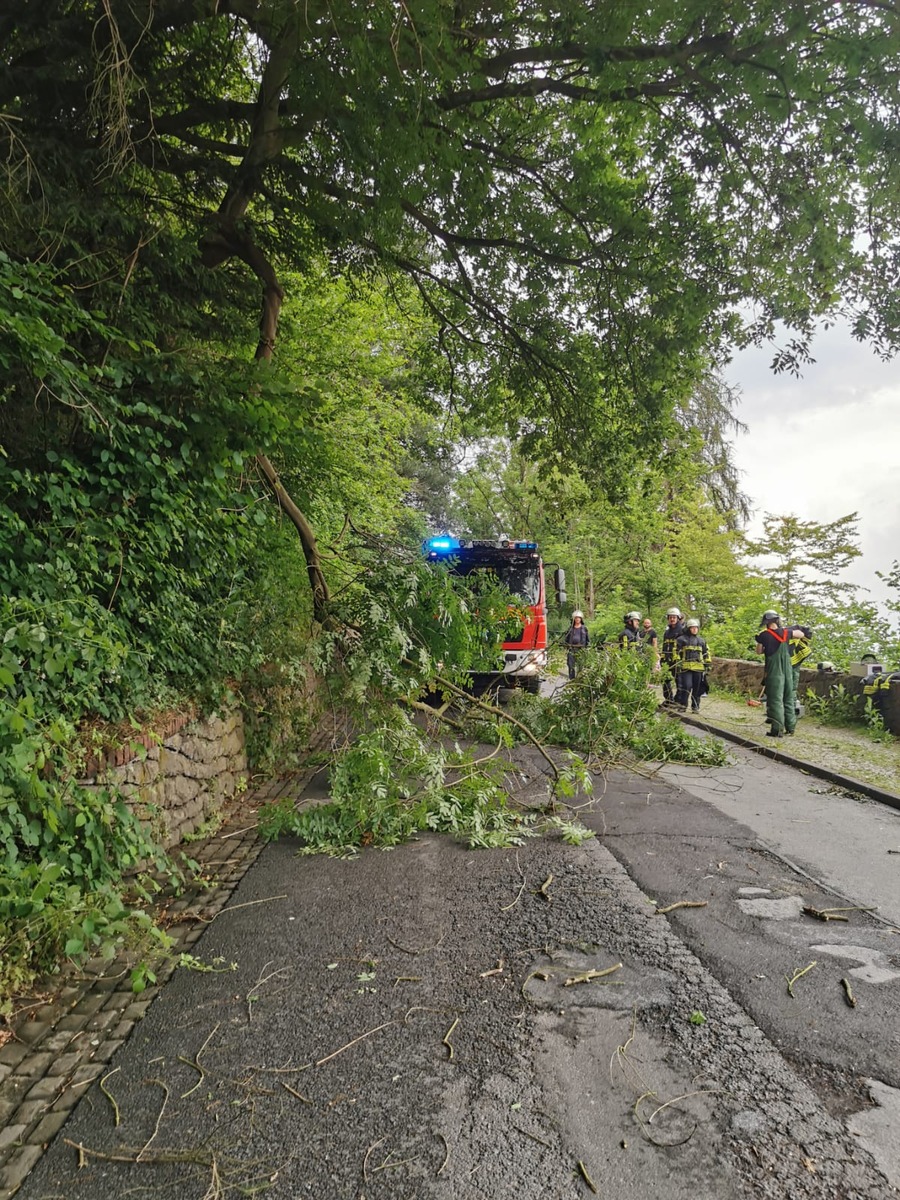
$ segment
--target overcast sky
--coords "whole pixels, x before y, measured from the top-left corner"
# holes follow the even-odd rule
[[[844,327],[821,333],[811,349],[816,363],[807,366],[801,378],[771,373],[772,348],[738,353],[723,374],[742,394],[736,414],[750,428],[747,434],[736,436],[735,461],[742,473],[742,488],[751,496],[755,511],[748,531],[759,534],[764,513],[795,514],[799,519],[827,523],[857,510],[862,557],[856,560],[844,577],[871,590],[871,598],[882,602],[887,593],[875,574],[900,558],[900,361],[885,363],[851,337]]]

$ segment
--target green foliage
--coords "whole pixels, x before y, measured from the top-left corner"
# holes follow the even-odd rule
[[[854,728],[866,733],[873,741],[891,744],[896,740],[894,735],[885,728],[883,718],[871,697],[864,697],[848,690],[842,682],[831,686],[827,695],[822,696],[807,688],[804,702],[810,713],[824,724],[842,728]]]
[[[659,714],[656,689],[651,686],[652,667],[642,654],[601,646],[585,653],[575,680],[567,683],[555,697],[528,697],[526,701],[516,699],[513,711],[526,717],[535,733],[550,744],[569,747],[584,757],[588,763],[624,761],[678,761],[710,766],[724,764],[727,760],[724,745],[717,739],[699,739],[691,735],[682,724]]]
[[[852,585],[836,581],[835,577],[860,555],[856,512],[829,523],[802,521],[793,515],[766,514],[764,521],[764,536],[757,541],[748,541],[746,548],[749,554],[767,560],[767,575],[770,581],[770,593],[786,619],[801,620],[800,613],[805,606],[827,604],[841,599],[854,590]]]
[[[532,835],[530,815],[511,808],[503,781],[503,763],[478,761],[475,753],[457,747],[449,751],[435,742],[395,709],[338,756],[331,773],[331,802],[296,811],[292,802],[276,802],[260,812],[260,831],[267,839],[289,833],[303,840],[302,854],[325,853],[340,856],[353,855],[366,846],[392,847],[426,830],[451,834],[466,841],[471,848],[519,845],[524,837]]]

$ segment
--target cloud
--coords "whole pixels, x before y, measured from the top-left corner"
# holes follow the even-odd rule
[[[742,487],[751,496],[755,511],[749,527],[751,533],[760,533],[763,513],[793,514],[804,520],[828,523],[856,510],[862,555],[843,576],[846,580],[871,589],[872,598],[883,601],[888,594],[874,572],[887,569],[900,555],[900,386],[896,364],[881,362],[867,347],[853,341],[846,329],[836,328],[820,335],[813,349],[817,361],[807,368],[801,379],[774,375],[770,369],[772,350],[750,350],[737,355],[725,372],[726,380],[740,389],[741,401],[737,414],[750,430],[736,439],[735,461],[742,474]]]

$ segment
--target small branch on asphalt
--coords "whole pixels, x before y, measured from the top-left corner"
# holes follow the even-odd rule
[[[454,1049],[449,1039],[459,1022],[458,1016],[454,1021],[442,1040],[442,1044],[446,1045],[449,1051],[448,1058],[448,1062],[454,1059]]]
[[[526,989],[528,983],[532,978],[536,978],[542,981],[550,981],[553,977],[553,972],[542,969],[538,969],[530,972],[523,982],[521,989],[522,995],[525,1000],[529,999]]]
[[[481,979],[487,978],[504,973],[505,965],[504,960],[501,958],[498,962],[497,967],[480,973],[478,977]]]
[[[402,982],[421,982],[422,977],[402,976],[397,976],[394,982],[394,986]]]
[[[541,895],[549,904],[552,900],[552,898],[549,894],[548,889],[555,879],[551,872],[545,881],[541,885],[536,894]]]
[[[117,1067],[101,1079],[99,1083],[100,1090],[107,1098],[112,1106],[114,1113],[114,1123],[117,1128],[120,1124],[120,1113],[118,1105],[115,1099],[105,1086],[107,1080],[117,1073],[121,1068]]]
[[[418,1156],[406,1160],[402,1160],[395,1162],[389,1162],[390,1154],[380,1165],[372,1169],[372,1174],[380,1171],[398,1168],[418,1161]]]
[[[693,901],[681,900],[673,903],[664,907],[656,909],[653,915],[661,915],[683,908],[693,908],[706,907],[709,901]]]
[[[312,1105],[313,1101],[304,1096],[295,1089],[282,1080],[280,1082],[282,1087],[290,1094],[305,1104]]]
[[[831,921],[848,922],[849,918],[833,910],[819,909],[812,906],[803,906],[802,912],[824,922]]]
[[[813,961],[804,968],[798,970],[790,977],[786,976],[787,988],[789,996],[794,999],[793,985],[808,972],[817,965],[817,961]]]
[[[878,911],[878,906],[847,906],[843,907],[832,907],[821,910],[831,914],[836,913],[859,912],[873,912]]]
[[[522,881],[519,891],[513,901],[508,905],[500,908],[501,912],[509,911],[520,899],[526,886],[527,880],[525,874],[523,873],[519,864],[518,851],[516,851],[516,867]]]
[[[600,970],[591,969],[568,978],[564,981],[563,986],[567,987],[583,983],[587,983],[602,977],[608,976],[622,968],[623,963],[618,963],[610,967]]]
[[[634,1106],[633,1113],[645,1137],[651,1144],[660,1148],[674,1148],[685,1144],[692,1138],[698,1127],[699,1123],[695,1121],[693,1126],[685,1137],[673,1142],[662,1141],[654,1137],[648,1127],[651,1117],[646,1123],[641,1116],[639,1110],[641,1103],[648,1098],[656,1098],[656,1091],[647,1091],[638,1098]],[[653,1115],[666,1106],[662,1105],[655,1109]],[[685,1097],[677,1097],[681,1099]]]
[[[847,978],[843,978],[839,981],[844,990],[846,1003],[853,1008],[857,1007],[857,1002],[854,996],[849,982]]]
[[[284,979],[288,972],[288,967],[283,967],[271,972],[267,976],[262,974],[273,960],[269,960],[263,967],[259,977],[256,982],[247,993],[245,997],[245,1001],[247,1006],[247,1023],[250,1024],[252,1020],[252,1004],[259,998],[257,992],[270,980],[274,978],[280,978]],[[278,991],[273,994],[277,995]]]
[[[355,1045],[378,1032],[396,1023],[395,1021],[391,1020],[367,1031],[363,1034],[354,1039],[327,1056],[315,1062],[313,1065],[318,1067],[331,1060]]]
[[[698,1089],[694,1091],[680,1095],[658,1106],[648,1118],[646,1123],[651,1124],[657,1114],[665,1109],[692,1097],[702,1095],[714,1094],[724,1090],[717,1088],[709,1088],[707,1089]]]
[[[369,1146],[365,1154],[362,1167],[362,1171],[364,1183],[368,1183],[368,1179],[367,1166],[369,1157],[374,1150],[386,1140],[386,1135]]]
[[[523,1135],[531,1139],[541,1145],[549,1149],[552,1149],[551,1144],[538,1136],[512,1123],[512,1128]]]
[[[158,1134],[163,1114],[165,1110],[170,1094],[168,1086],[162,1080],[156,1079],[152,1079],[147,1082],[158,1084],[164,1091],[164,1098],[157,1117],[153,1132],[148,1140],[138,1153],[135,1162],[140,1162],[144,1160],[144,1156],[147,1150]]]
[[[578,1160],[576,1164],[579,1172],[587,1185],[594,1194],[599,1194],[598,1189],[587,1170],[584,1164],[581,1160]]]
[[[278,896],[267,897],[259,899],[225,907],[221,909],[211,917],[207,918],[200,917],[198,920],[204,923],[210,923],[223,914],[232,912],[243,908],[288,898],[286,893]]]
[[[199,1077],[195,1085],[186,1092],[182,1094],[181,1099],[186,1098],[199,1088],[205,1078],[206,1072],[200,1063],[200,1057],[219,1027],[218,1021],[214,1028],[207,1037],[197,1053],[193,1061],[183,1056],[179,1055],[178,1060],[191,1066],[199,1072]]]
[[[211,1175],[210,1182],[202,1200],[225,1200],[227,1194],[220,1175],[216,1158],[213,1156],[210,1166],[211,1168]]]
[[[446,1138],[443,1134],[438,1133],[436,1136],[443,1142],[445,1150],[445,1156],[443,1161],[437,1172],[437,1176],[440,1176],[448,1164],[450,1157],[450,1149],[449,1144]]]
[[[437,942],[432,945],[417,949],[409,948],[400,944],[390,937],[386,935],[386,939],[391,945],[400,950],[411,955],[417,955],[425,953],[438,947],[443,940],[444,934],[442,933]]]

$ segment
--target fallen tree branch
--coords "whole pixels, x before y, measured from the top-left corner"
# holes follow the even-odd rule
[[[542,743],[526,725],[499,707],[469,694],[463,689],[440,675],[435,675],[434,680],[441,688],[479,709],[503,720],[519,729],[536,748],[548,764],[552,772],[555,782],[559,782],[561,775],[560,770]],[[406,657],[401,660],[407,666],[416,669],[416,664]]]

